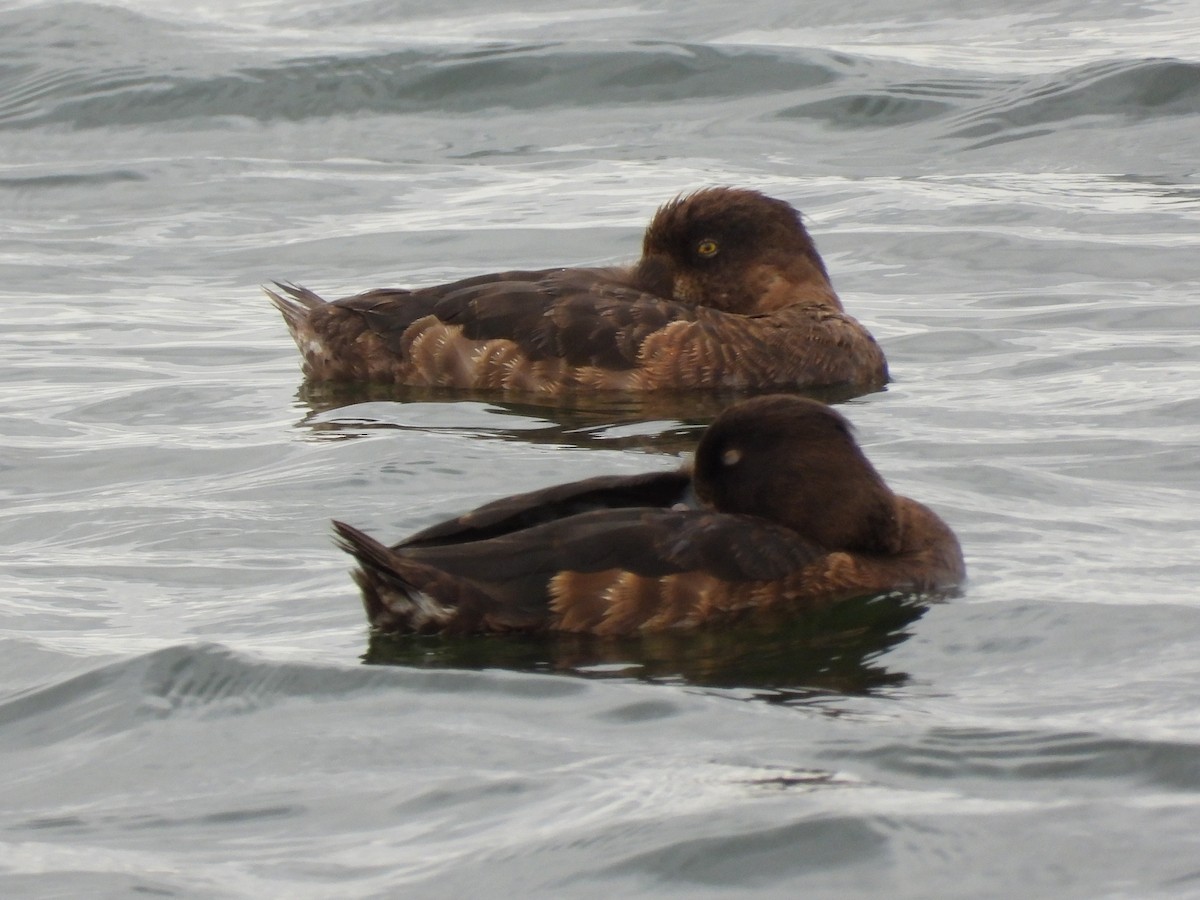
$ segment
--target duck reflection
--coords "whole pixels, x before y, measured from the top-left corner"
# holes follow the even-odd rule
[[[776,703],[801,702],[829,694],[862,695],[906,684],[909,675],[888,669],[879,658],[911,636],[908,627],[924,615],[931,601],[908,594],[894,593],[848,600],[798,621],[756,627],[751,625],[680,633],[662,632],[618,639],[563,633],[534,635],[406,636],[373,633],[363,659],[366,664],[429,668],[502,669],[563,674],[579,677],[684,684],[703,688],[748,690],[754,698]]]
[[[674,455],[691,451],[700,433],[727,405],[757,395],[753,392],[661,392],[645,395],[609,393],[558,398],[498,396],[495,392],[384,385],[338,384],[308,382],[297,392],[297,400],[310,411],[296,424],[319,440],[356,439],[378,429],[421,431],[451,430],[483,438],[584,449],[636,450]],[[832,405],[861,395],[861,390],[842,387],[812,389],[794,392]]]

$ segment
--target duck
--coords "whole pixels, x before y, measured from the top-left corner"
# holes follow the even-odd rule
[[[329,302],[307,288],[278,281],[263,290],[281,314],[302,356],[303,373],[310,381],[367,383],[496,391],[556,397],[591,391],[744,390],[754,392],[849,386],[865,393],[882,388],[889,379],[886,357],[869,331],[843,309],[822,259],[797,210],[787,202],[746,188],[712,187],[677,196],[659,208],[644,233],[641,257],[629,267],[569,267],[493,273],[429,287],[376,289]]]
[[[358,563],[354,574],[372,630],[384,634],[571,633],[612,637],[737,625],[786,623],[851,599],[901,592],[920,597],[950,596],[965,579],[965,563],[956,534],[934,511],[919,502],[893,493],[859,447],[847,418],[830,406],[795,393],[746,399],[728,406],[702,434],[691,461],[674,470],[625,475],[601,475],[500,499],[423,530],[389,547],[345,522],[334,521],[337,542]]]

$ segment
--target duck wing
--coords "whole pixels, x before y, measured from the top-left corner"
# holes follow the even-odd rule
[[[568,365],[620,370],[635,367],[643,340],[672,321],[694,318],[695,308],[649,293],[630,284],[625,269],[554,269],[523,280],[488,281],[475,278],[443,289],[432,311],[443,324],[460,326],[463,337],[472,340],[504,339],[514,342],[522,355],[531,362],[559,358]]]
[[[465,543],[489,539],[594,510],[636,507],[666,508],[678,505],[695,506],[696,502],[691,487],[690,473],[683,469],[634,475],[605,475],[557,485],[496,500],[455,518],[437,524],[414,534],[395,545],[395,549]]]
[[[635,368],[642,341],[671,322],[695,317],[695,308],[634,287],[628,270],[617,268],[560,268],[545,270],[494,273],[421,289],[377,289],[327,303],[305,288],[281,283],[267,292],[302,347],[318,339],[335,355],[362,353],[358,346],[363,330],[376,336],[388,353],[399,359],[406,359],[414,336],[409,328],[423,320],[459,328],[462,338],[472,341],[508,340],[528,362],[555,359],[572,366],[620,370]]]

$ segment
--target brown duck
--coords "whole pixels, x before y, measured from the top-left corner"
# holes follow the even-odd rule
[[[823,262],[794,207],[754,191],[723,187],[701,190],[661,206],[644,234],[642,258],[628,268],[564,268],[496,273],[420,289],[377,289],[329,303],[302,287],[277,284],[278,291],[267,290],[303,355],[304,373],[311,379],[530,392],[554,396],[576,390],[789,389],[832,386],[881,387],[888,379],[885,357],[870,333],[842,309]]]
[[[701,438],[690,470],[627,476],[601,476],[499,500],[418,533],[390,548],[348,525],[334,522],[341,546],[358,560],[357,578],[372,627],[383,632],[452,633],[561,631],[613,636],[742,622],[780,622],[820,610],[841,600],[896,591],[927,594],[946,593],[964,579],[964,563],[956,536],[936,514],[916,501],[893,494],[855,443],[848,422],[836,411],[811,399],[775,394],[734,404],[719,416]]]

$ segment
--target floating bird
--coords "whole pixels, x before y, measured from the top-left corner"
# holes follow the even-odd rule
[[[378,631],[406,633],[569,632],[614,636],[746,622],[785,622],[845,600],[897,591],[926,595],[949,592],[966,574],[958,541],[948,526],[924,504],[893,494],[861,451],[845,418],[827,405],[793,395],[771,395],[736,403],[720,414],[700,439],[690,468],[631,476],[600,476],[502,499],[417,533],[390,548],[345,523],[334,522],[341,546],[360,563],[355,573],[371,625]]]
[[[888,378],[886,359],[870,332],[844,311],[813,242],[792,205],[753,191],[719,186],[681,196],[660,207],[644,234],[642,256],[632,267],[552,269],[495,273],[419,289],[384,288],[329,302],[306,288],[281,283],[266,292],[280,312],[302,354],[305,374],[312,380],[500,390],[554,396],[593,390],[645,391],[703,389],[761,390],[848,386],[868,391],[884,386]]]

